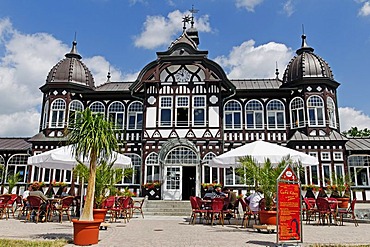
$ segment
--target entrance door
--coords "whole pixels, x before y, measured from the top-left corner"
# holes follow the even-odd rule
[[[162,196],[164,200],[181,200],[182,196],[182,186],[181,182],[182,172],[182,167],[180,166],[165,166],[164,176],[165,174],[164,181],[165,181],[163,191],[163,196]]]
[[[195,166],[187,167],[183,166],[185,167],[182,167],[182,200],[189,200],[190,195],[191,196],[195,196],[195,189],[196,183],[195,185],[196,177],[196,168]]]

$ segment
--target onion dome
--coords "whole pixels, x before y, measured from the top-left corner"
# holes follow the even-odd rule
[[[306,44],[306,37],[303,33],[302,38],[302,44],[301,48],[296,51],[296,56],[292,58],[287,67],[284,73],[283,79],[283,83],[291,83],[295,81],[304,79],[309,78],[325,78],[329,79],[334,80],[332,72],[327,62],[320,57],[314,53],[314,49]]]
[[[81,60],[82,57],[78,54],[76,46],[77,42],[73,40],[73,45],[71,50],[69,53],[65,54],[65,58],[58,62],[50,71],[46,79],[46,83],[74,83],[86,86],[93,88],[94,86],[94,80],[92,74],[86,66]]]

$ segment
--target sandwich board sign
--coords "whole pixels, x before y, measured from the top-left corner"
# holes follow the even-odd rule
[[[297,176],[292,168],[289,163],[277,179],[277,243],[302,243],[303,241],[302,235],[301,198],[301,185],[299,180]]]

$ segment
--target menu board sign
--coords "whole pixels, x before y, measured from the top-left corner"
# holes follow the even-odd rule
[[[277,240],[279,242],[302,242],[301,221],[301,196],[300,185],[298,180],[293,170],[288,166],[280,176],[280,178],[278,181],[278,220],[277,224],[278,229]]]

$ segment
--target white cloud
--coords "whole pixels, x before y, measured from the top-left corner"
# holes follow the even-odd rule
[[[340,109],[339,107],[339,112],[340,122],[341,132],[349,130],[352,127],[358,127],[358,129],[362,129],[366,128],[370,129],[370,116],[365,115],[363,112],[350,107],[341,107]]]
[[[17,137],[21,136],[26,137],[30,137],[34,135],[39,132],[40,117],[40,113],[34,109],[28,110],[15,112],[11,114],[0,114],[1,121],[0,126],[0,136],[5,137],[3,136],[10,137]]]
[[[284,12],[286,13],[288,17],[292,15],[294,13],[294,9],[293,0],[287,0],[284,5],[283,8]]]
[[[292,50],[283,44],[272,42],[255,47],[255,40],[244,41],[240,46],[234,46],[228,56],[221,56],[214,59],[228,72],[228,76],[233,79],[242,78],[273,78],[275,75],[276,64],[285,66],[293,56]],[[285,69],[286,68],[280,68],[280,78]]]
[[[236,0],[235,5],[237,6],[235,7],[241,8],[245,8],[249,11],[252,12],[254,12],[254,9],[257,5],[262,3],[264,1],[262,0]]]
[[[358,15],[362,16],[366,16],[370,15],[370,1],[365,1],[363,5],[359,11]]]
[[[32,136],[38,132],[40,115],[39,111],[42,100],[42,94],[39,87],[45,84],[46,78],[51,68],[69,52],[71,45],[64,44],[48,33],[23,34],[16,30],[8,19],[0,19],[0,51],[4,51],[0,56],[0,107],[0,136]],[[106,81],[106,76],[109,68],[109,64],[102,56],[82,59],[93,73],[98,85]],[[122,80],[121,72],[113,67],[111,67],[112,79],[119,81]]]
[[[183,26],[182,22],[182,18],[186,15],[190,15],[190,12],[185,12],[183,13],[177,10],[170,13],[166,17],[158,15],[159,16],[147,16],[145,23],[144,22],[143,32],[134,38],[134,42],[136,47],[140,47],[148,49],[153,49],[163,45],[169,46],[171,42],[175,39],[175,35],[179,33]],[[195,18],[195,26],[199,32],[210,32],[211,28],[209,22],[209,18],[207,14],[199,18]]]

